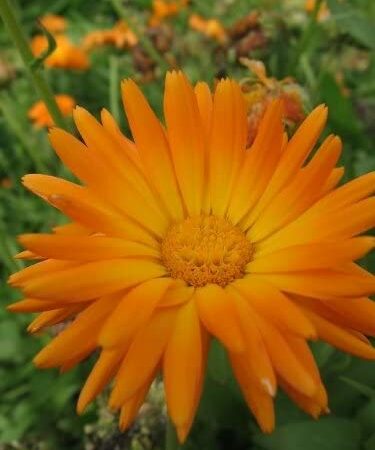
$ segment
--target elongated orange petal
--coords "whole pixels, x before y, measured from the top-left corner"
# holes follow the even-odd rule
[[[197,390],[197,384],[200,380],[202,351],[200,324],[194,301],[189,301],[181,308],[177,316],[175,325],[164,354],[163,365],[163,374],[169,415],[177,427],[185,424],[189,421],[192,411],[196,404],[195,394]]]
[[[257,319],[270,357],[276,371],[278,373],[296,390],[304,395],[311,396],[316,392],[317,386],[316,380],[311,375],[305,368],[294,353],[281,333],[272,325],[258,316]]]
[[[281,387],[287,394],[302,410],[316,419],[323,413],[328,412],[328,405],[322,406],[319,401],[319,397],[323,398],[327,396],[324,386],[320,383],[318,386],[317,392],[314,396],[310,397],[304,395],[294,389],[287,383],[281,379],[279,381]]]
[[[234,352],[240,352],[244,350],[244,341],[236,315],[236,311],[233,303],[224,290],[216,284],[208,284],[201,288],[197,288],[194,296],[197,306],[200,319],[209,332],[215,336],[229,349]]]
[[[221,80],[216,87],[213,105],[212,120],[212,124],[209,149],[209,196],[211,209],[214,214],[221,216],[225,213],[228,207],[229,201],[236,178],[239,172],[246,144],[247,130],[246,112],[244,98],[240,88],[235,82],[228,80]]]
[[[163,204],[167,209],[171,217],[175,220],[181,220],[183,217],[183,211],[180,197],[178,191],[171,155],[165,133],[159,121],[146,100],[140,90],[132,80],[127,80],[122,83],[122,88],[123,100],[127,116],[143,165],[153,187],[159,194]],[[157,164],[154,162],[157,157]]]
[[[272,285],[254,276],[249,276],[235,282],[233,286],[240,291],[251,307],[253,308],[266,319],[272,321],[274,325],[293,333],[308,338],[315,337],[316,333],[313,326],[300,309],[281,292]]]
[[[120,214],[101,202],[87,190],[87,189],[64,180],[49,176],[43,175],[28,175],[23,178],[24,185],[33,192],[59,209],[73,220],[94,231],[106,233],[114,237],[122,237],[139,242],[143,242],[152,246],[156,246],[159,244],[152,235],[129,218],[122,214]]]
[[[97,338],[104,320],[116,306],[120,298],[117,296],[106,296],[95,302],[78,315],[72,324],[70,325],[52,340],[47,346],[42,349],[34,359],[34,363],[39,367],[45,368],[59,366],[72,359],[76,356],[81,357],[81,354],[85,355],[93,351],[97,344]]]
[[[375,360],[375,349],[355,336],[350,330],[340,327],[321,317],[310,310],[306,310],[306,313],[314,325],[320,338],[332,345],[348,353],[367,359]]]
[[[195,93],[198,107],[201,119],[207,139],[210,135],[212,115],[213,103],[212,97],[209,86],[203,82],[198,82],[194,88]]]
[[[164,109],[168,138],[172,154],[173,161],[179,185],[187,210],[190,215],[200,215],[203,203],[204,169],[204,133],[196,98],[193,88],[184,75],[180,72],[171,72],[166,75],[164,103]]]
[[[38,299],[27,298],[7,306],[7,309],[12,312],[37,312],[50,311],[58,309],[61,307],[61,302],[57,301],[40,300]],[[90,304],[86,302],[81,306],[87,306]]]
[[[37,254],[46,258],[83,261],[93,261],[105,259],[111,259],[131,257],[157,258],[161,255],[157,250],[145,245],[141,243],[129,241],[123,239],[99,236],[82,236],[52,235],[39,233],[41,234],[25,234],[18,237],[20,243]]]
[[[100,335],[100,343],[105,348],[120,345],[120,346],[127,345],[141,326],[145,324],[152,314],[158,303],[174,281],[169,278],[157,278],[138,285],[125,295],[117,307],[110,316]]]
[[[322,197],[326,196],[329,193],[335,188],[340,181],[344,175],[345,171],[344,167],[336,167],[338,168],[334,168],[329,176],[326,181],[321,188],[320,195]]]
[[[57,309],[43,312],[36,317],[30,324],[28,327],[28,331],[31,333],[35,333],[49,326],[62,322],[68,318],[85,308],[81,305],[73,305],[66,308]]]
[[[164,231],[166,227],[166,220],[158,208],[155,208],[155,198],[145,180],[137,171],[132,172],[131,167],[127,164],[127,171],[125,175],[117,173],[112,167],[108,167],[94,152],[68,133],[62,130],[56,129],[51,131],[50,138],[52,144],[63,161],[89,188],[97,196],[114,207],[119,209],[133,219],[139,222],[145,227],[152,226],[153,231]],[[141,202],[143,205],[143,209],[138,207]],[[106,142],[107,147],[111,145],[111,142]],[[121,163],[125,166],[125,162]]]
[[[250,373],[252,378],[271,396],[275,396],[277,387],[275,375],[264,341],[257,324],[254,312],[244,298],[231,288],[228,287],[227,291],[235,304],[245,343],[245,351],[238,354],[238,359],[243,370]],[[232,352],[234,358],[234,352]]]
[[[248,406],[253,413],[260,427],[264,433],[270,433],[273,431],[275,424],[275,416],[273,402],[273,398],[258,386],[253,377],[247,371],[245,372],[239,362],[241,360],[241,356],[237,354],[230,354],[230,361],[235,375]]]
[[[228,216],[231,220],[235,224],[244,217],[247,212],[252,208],[262,194],[272,176],[281,155],[281,151],[283,140],[282,109],[282,104],[280,100],[275,100],[267,109],[261,121],[257,135],[251,148],[246,150],[243,165],[235,182],[234,193],[228,208]]]
[[[78,235],[83,236],[90,235],[91,231],[87,228],[77,223],[72,222],[65,224],[56,226],[52,229],[55,234],[62,235],[72,235],[76,236]]]
[[[271,204],[263,211],[259,217],[251,227],[248,232],[249,238],[253,243],[263,239],[297,217],[305,210],[309,208],[319,197],[321,186],[326,180],[337,162],[341,153],[342,145],[341,140],[337,137],[329,136],[324,142],[308,165],[299,172],[291,183],[281,190],[279,194],[275,196]]]
[[[113,377],[118,369],[126,351],[125,347],[124,349],[108,350],[103,350],[94,366],[81,391],[77,403],[77,409],[78,415],[82,413],[90,402],[100,393]]]
[[[116,377],[115,385],[112,391],[109,403],[112,408],[116,408],[120,407],[128,400],[142,387],[149,377],[154,371],[160,360],[164,351],[173,328],[176,316],[176,308],[168,308],[156,312],[150,320],[139,332],[131,344],[129,349]]]
[[[375,301],[368,298],[333,298],[329,299],[321,299],[325,306],[331,309],[338,317],[342,317],[348,323],[351,328],[356,329],[366,334],[366,335],[375,336]]]
[[[246,222],[246,226],[249,227],[255,222],[259,215],[281,189],[285,186],[301,167],[307,158],[316,142],[326,122],[327,116],[327,109],[323,104],[314,109],[301,125],[290,140],[277,168],[261,199],[251,213]]]
[[[85,301],[122,290],[152,278],[163,276],[166,270],[163,267],[151,262],[134,259],[124,260],[120,259],[118,260],[107,260],[87,263],[83,265],[36,278],[25,284],[23,288],[24,292],[30,296],[42,299],[54,299],[69,302]],[[63,291],[60,286],[64,286]]]
[[[246,272],[253,273],[288,272],[316,269],[332,268],[361,258],[375,247],[375,238],[371,237],[357,237],[345,241],[310,243],[293,246],[274,251],[266,254],[262,253],[258,258],[256,252],[254,258],[246,267]]]
[[[265,274],[256,274],[260,279],[273,285],[283,291],[318,298],[327,298],[339,296],[348,297],[357,297],[371,295],[375,290],[375,277],[369,274],[354,274],[346,273],[329,269],[318,270],[302,272],[292,272]]]

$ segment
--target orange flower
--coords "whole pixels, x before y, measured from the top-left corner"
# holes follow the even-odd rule
[[[323,1],[320,6],[319,9],[318,13],[317,18],[319,21],[323,21],[330,17],[330,11],[325,1]],[[313,12],[315,8],[316,0],[306,0],[305,3],[305,9],[308,13],[312,13]]]
[[[216,40],[220,43],[224,43],[227,39],[227,35],[225,30],[222,24],[216,19],[205,19],[197,14],[192,14],[189,19],[189,25],[192,29],[197,31],[212,39]]]
[[[61,33],[65,31],[67,27],[67,24],[65,18],[61,16],[52,14],[47,14],[40,19],[40,23],[51,33]]]
[[[363,334],[375,336],[375,304],[367,297],[375,292],[375,277],[354,263],[374,247],[374,237],[361,236],[375,224],[375,172],[336,188],[344,170],[336,167],[343,146],[337,136],[329,135],[312,155],[313,149],[326,123],[327,107],[319,105],[306,119],[289,141],[284,133],[281,100],[272,102],[263,118],[252,148],[246,148],[247,122],[246,107],[240,85],[229,79],[219,81],[213,96],[207,84],[199,82],[194,88],[181,72],[167,73],[164,100],[165,127],[157,118],[138,87],[129,79],[121,84],[125,108],[134,142],[123,135],[107,110],[102,111],[101,123],[81,107],[75,110],[74,119],[83,141],[58,128],[51,129],[50,140],[60,158],[84,184],[77,184],[51,176],[34,174],[23,177],[25,186],[69,217],[72,223],[55,228],[51,233],[21,235],[20,241],[27,248],[18,257],[43,259],[10,277],[10,284],[21,289],[27,298],[9,307],[13,311],[41,312],[28,328],[32,333],[75,316],[74,320],[34,358],[39,368],[59,367],[65,372],[100,348],[98,359],[78,399],[78,413],[115,377],[109,405],[120,410],[120,428],[125,429],[132,422],[157,372],[163,373],[168,411],[182,443],[194,419],[201,394],[210,339],[215,336],[226,349],[237,381],[262,430],[269,433],[274,427],[273,399],[279,385],[303,410],[315,417],[328,411],[326,393],[307,340],[319,338],[355,356],[375,360],[375,350]]]
[[[257,82],[247,82],[243,84],[243,88],[248,110],[248,121],[249,125],[248,132],[248,143],[249,145],[254,141],[261,119],[264,114],[267,107],[274,99],[281,98],[283,102],[285,119],[289,125],[295,125],[301,122],[305,116],[303,109],[303,100],[302,89],[290,77],[279,81],[272,77],[268,77],[263,62],[246,58],[239,59],[257,78]]]
[[[112,29],[98,30],[94,31],[87,34],[84,40],[84,48],[89,50],[95,47],[106,45],[113,45],[119,48],[126,48],[135,46],[139,42],[136,36],[124,21],[118,21]]]
[[[57,35],[55,38],[57,47],[46,59],[44,63],[48,67],[71,69],[77,69],[84,70],[89,67],[89,60],[85,51],[71,42],[67,36],[63,35]],[[39,57],[48,47],[48,43],[47,38],[43,35],[36,35],[31,42],[31,48],[34,56]]]
[[[164,1],[166,0],[153,0],[152,5],[153,10],[149,22],[149,26],[157,26],[165,19],[169,17],[177,15],[183,8],[185,8],[188,3],[188,0]]]
[[[28,114],[29,119],[33,122],[35,126],[39,128],[46,127],[52,127],[54,124],[53,120],[49,113],[48,109],[43,101],[38,101],[29,109]],[[55,95],[55,99],[59,108],[61,112],[64,116],[70,116],[76,104],[75,100],[71,96],[63,94]]]

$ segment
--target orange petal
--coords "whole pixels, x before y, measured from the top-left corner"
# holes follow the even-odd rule
[[[320,338],[325,341],[341,350],[359,357],[372,360],[375,359],[375,349],[357,337],[349,330],[338,326],[318,315],[310,310],[306,310],[306,313],[314,325]]]
[[[103,350],[88,377],[80,393],[77,403],[77,413],[80,414],[84,411],[89,403],[100,393],[113,377],[117,371],[127,349],[124,348],[119,350]]]
[[[144,261],[137,259],[129,259],[127,260],[120,259],[116,260],[107,260],[87,263],[80,266],[41,276],[26,283],[23,288],[24,292],[29,296],[47,300],[51,298],[68,302],[76,302],[85,301],[122,290],[144,281],[165,275],[165,268],[149,261]]]
[[[141,284],[126,293],[117,307],[113,312],[103,329],[100,336],[100,343],[105,348],[119,345],[122,346],[127,344],[134,336],[137,331],[148,321],[157,305],[173,282],[171,278],[157,278]]]
[[[116,377],[115,385],[112,391],[109,403],[112,408],[116,408],[120,407],[135,394],[144,384],[149,378],[156,368],[164,351],[173,328],[175,322],[176,312],[176,308],[169,308],[157,311],[147,324],[140,330],[131,344],[129,349]]]
[[[300,309],[281,292],[272,285],[261,280],[255,276],[250,276],[234,282],[233,286],[240,291],[251,307],[253,308],[266,319],[271,321],[275,326],[280,327],[292,333],[308,338],[316,337],[316,333],[312,325]]]
[[[227,348],[234,352],[240,352],[244,350],[244,341],[236,315],[236,311],[232,301],[224,290],[216,284],[207,284],[205,287],[197,288],[194,296],[197,306],[200,319],[209,332],[219,339],[223,344]]]
[[[184,75],[180,72],[168,72],[166,76],[165,86],[164,109],[168,137],[177,178],[179,185],[187,210],[190,215],[200,215],[203,203],[204,169],[204,139],[203,128],[197,103],[193,88]]]
[[[237,354],[230,354],[231,364],[235,375],[248,406],[253,413],[260,427],[264,433],[270,433],[273,431],[275,424],[275,416],[273,402],[273,398],[258,386],[249,372],[245,372],[239,362],[242,357]]]
[[[46,258],[83,261],[95,261],[105,259],[111,259],[131,257],[158,258],[160,254],[157,250],[143,244],[122,239],[100,236],[77,236],[49,234],[25,234],[18,237],[18,239],[23,246],[31,250],[36,254]]]
[[[375,247],[375,238],[371,237],[358,237],[339,242],[328,242],[310,243],[288,247],[268,253],[262,252],[260,256],[255,253],[254,258],[246,267],[246,272],[251,273],[290,272],[329,268],[340,266],[345,263],[360,259]]]
[[[283,141],[282,103],[279,99],[270,104],[265,113],[260,123],[258,131],[254,142],[250,149],[246,150],[243,165],[235,182],[234,193],[228,208],[228,216],[234,224],[238,223],[255,204],[263,193],[273,173],[280,158]]]
[[[62,365],[76,356],[80,357],[92,352],[97,345],[97,337],[104,321],[115,307],[120,299],[118,296],[107,297],[107,296],[93,303],[77,316],[73,323],[70,325],[54,338],[47,346],[42,349],[34,359],[34,363],[40,368],[56,367]]]
[[[158,193],[164,205],[173,219],[177,221],[182,220],[183,216],[183,212],[180,195],[179,195],[173,166],[170,151],[166,137],[162,126],[138,87],[132,80],[127,80],[122,83],[122,88],[123,100],[129,124],[139,152],[141,160],[152,185]],[[154,162],[157,157],[157,164]]]
[[[247,130],[247,125],[245,101],[239,85],[233,81],[227,79],[220,81],[216,87],[213,104],[212,120],[212,124],[209,149],[209,196],[212,213],[223,217],[227,209],[234,184],[239,172],[242,161],[245,155],[244,151],[246,146]]]
[[[324,105],[320,105],[312,111],[308,117],[304,121],[297,130],[289,142],[273,176],[260,200],[252,212],[246,223],[247,228],[252,225],[266,206],[268,206],[277,193],[285,186],[301,167],[309,155],[324,127],[327,117],[327,109]]]
[[[30,324],[27,329],[31,333],[35,333],[45,328],[62,322],[70,317],[74,315],[81,310],[84,309],[84,305],[73,305],[66,308],[57,309],[43,312],[36,317]]]
[[[265,343],[272,362],[277,373],[278,373],[296,390],[304,395],[311,396],[316,392],[317,386],[316,381],[306,369],[289,346],[287,341],[279,331],[272,325],[258,316],[257,318],[261,331]]]
[[[202,358],[202,349],[200,325],[199,319],[194,301],[189,301],[183,306],[179,310],[174,328],[165,351],[163,363],[163,373],[167,404],[169,415],[176,426],[181,426],[188,422],[197,403],[195,397],[198,381],[203,382],[200,378]]]

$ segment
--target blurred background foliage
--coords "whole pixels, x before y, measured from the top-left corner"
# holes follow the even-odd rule
[[[163,75],[168,68],[182,68],[192,81],[207,80],[213,87],[214,79],[228,75],[242,81],[249,98],[249,120],[257,121],[265,90],[281,87],[278,81],[290,76],[294,79],[286,82],[303,115],[323,101],[329,105],[328,132],[338,133],[344,140],[345,177],[350,178],[375,169],[375,152],[373,147],[375,115],[375,2],[371,0],[329,0],[317,3],[303,0],[210,0],[172,1],[177,7],[164,17],[162,2],[147,0],[103,0],[89,3],[84,0],[12,0],[12,5],[29,39],[42,32],[37,20],[48,13],[62,15],[68,24],[66,35],[80,48],[85,44],[90,66],[82,70],[46,67],[44,73],[54,92],[68,94],[98,117],[102,106],[110,109],[126,132],[127,128],[121,108],[119,83],[122,78],[131,77],[137,80],[161,116]],[[0,449],[64,450],[69,449],[124,449],[141,450],[162,448],[165,420],[160,383],[156,383],[134,427],[125,434],[118,433],[116,420],[106,409],[102,398],[82,417],[76,416],[74,402],[92,361],[61,376],[55,371],[37,371],[30,361],[49,336],[28,337],[25,331],[29,318],[24,315],[11,316],[4,307],[19,296],[7,287],[6,280],[11,272],[22,267],[23,263],[11,257],[19,251],[16,234],[49,229],[63,220],[56,212],[23,189],[19,179],[26,173],[38,172],[70,176],[60,164],[49,145],[46,130],[33,124],[28,117],[30,108],[38,99],[25,73],[24,67],[2,24],[0,30],[0,254],[1,272],[0,299]],[[375,450],[375,363],[363,362],[334,350],[328,344],[314,343],[313,348],[329,392],[331,414],[315,422],[301,412],[280,392],[277,399],[277,429],[271,436],[262,435],[252,419],[231,376],[222,348],[215,343],[211,350],[207,385],[191,439],[184,449],[216,450]],[[124,19],[138,43],[121,42],[114,45],[93,44],[87,49],[87,36],[99,30],[112,29],[120,19]],[[267,71],[263,81],[245,65],[240,62],[240,56],[263,62]],[[374,257],[363,262],[370,269],[375,267]]]

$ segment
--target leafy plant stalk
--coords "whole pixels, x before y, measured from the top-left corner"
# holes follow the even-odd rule
[[[6,28],[14,43],[23,61],[34,86],[39,95],[46,105],[51,116],[55,124],[60,127],[66,129],[66,123],[56,102],[51,89],[40,70],[35,63],[35,60],[19,22],[15,15],[13,10],[8,0],[0,0],[0,15],[2,18]]]

